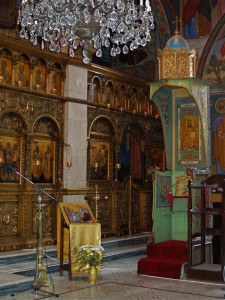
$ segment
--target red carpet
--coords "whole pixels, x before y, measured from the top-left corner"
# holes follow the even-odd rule
[[[187,242],[185,241],[170,240],[168,241],[152,244],[147,244],[147,258],[141,258],[138,262],[138,274],[148,275],[155,276],[172,278],[179,279],[181,271],[181,267],[183,263],[187,262],[188,256]]]

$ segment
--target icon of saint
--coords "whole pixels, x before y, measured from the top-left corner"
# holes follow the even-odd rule
[[[39,90],[43,90],[45,88],[45,84],[43,79],[42,76],[41,71],[42,70],[38,69],[36,70],[35,83],[33,87],[33,88]]]
[[[216,162],[217,169],[217,173],[220,174],[225,174],[225,99],[221,98],[216,102],[216,109],[218,113],[218,114],[214,121],[212,126],[213,138],[213,156]]]
[[[24,67],[25,66],[21,65],[19,67],[18,79],[16,83],[18,86],[27,87],[29,83],[28,79],[24,71]]]
[[[0,82],[5,83],[3,82],[8,83],[9,83],[11,79],[11,77],[7,69],[7,66],[6,61],[2,61],[1,64],[1,72],[0,76],[2,77],[2,81]]]

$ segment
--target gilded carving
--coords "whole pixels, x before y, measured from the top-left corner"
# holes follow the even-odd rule
[[[96,201],[95,196],[91,197],[87,197],[87,200],[90,207],[96,219],[96,221],[101,223],[102,230],[111,229],[111,222],[112,218],[111,211],[111,201],[110,197],[106,196],[108,197],[99,196],[99,200],[98,198]]]
[[[58,140],[63,140],[64,103],[60,101],[52,101],[47,97],[41,97],[37,95],[33,95],[32,92],[22,93],[9,88],[0,90],[0,134],[6,139],[8,135],[12,139],[16,137],[21,137],[21,173],[30,180],[31,178],[31,142],[38,138],[45,139],[47,134],[51,141],[57,141],[58,146]],[[1,252],[17,247],[22,247],[29,240],[29,247],[33,247],[36,237],[35,236],[36,220],[31,219],[37,215],[33,212],[33,208],[30,199],[36,197],[36,191],[28,192],[33,189],[27,181],[22,180],[19,191],[15,183],[12,190],[11,182],[4,184],[4,192],[1,188],[0,213],[0,244],[4,243],[8,245],[0,248]],[[53,227],[55,216],[52,202],[50,200],[44,214],[44,230],[48,237],[48,242],[52,243],[56,237],[56,232]],[[62,152],[57,145],[57,150],[55,154],[55,159],[57,162],[55,169],[55,182],[58,183],[58,178],[62,178]],[[15,192],[19,201],[16,205],[12,202]],[[49,183],[52,187],[57,185]]]
[[[0,90],[0,111],[5,112],[8,110],[13,110],[16,114],[21,113],[23,116],[23,118],[28,118],[26,123],[28,127],[28,131],[32,131],[32,125],[33,121],[44,114],[49,116],[54,119],[59,123],[58,127],[62,128],[63,126],[64,105],[63,102],[57,102],[49,103],[49,99],[45,98],[44,99],[36,96],[31,97],[30,95],[24,95],[19,93],[8,91],[4,91]]]
[[[140,222],[140,203],[139,196],[140,198],[139,192],[135,186],[133,184],[131,192],[132,194],[131,199],[131,221],[132,225],[139,224]]]
[[[121,198],[119,204],[118,211],[119,209],[119,217],[118,215],[120,222],[120,226],[121,228],[125,226],[126,228],[128,225],[128,194],[127,189],[128,191],[128,185],[126,185],[125,188],[122,189]]]
[[[110,126],[110,124],[108,120],[104,118],[100,118],[98,119],[94,122],[92,127],[91,130],[93,132],[101,133],[104,134],[108,134],[108,135],[112,134],[112,126]]]
[[[103,228],[110,228],[110,222],[111,218],[110,211],[110,199],[105,199],[101,201],[98,204],[98,208],[97,206],[98,212],[98,219],[101,220],[101,224]]]
[[[193,77],[195,74],[195,67],[196,53],[193,48],[189,51],[186,47],[181,46],[176,49],[174,49],[168,46],[167,46],[161,51],[159,48],[157,52],[158,57],[157,58],[159,62],[159,79],[172,78],[186,78]]]
[[[58,130],[58,129],[52,120],[46,117],[44,117],[39,119],[38,119],[34,126],[33,131],[35,133],[40,133],[52,136],[52,137],[57,136]]]
[[[1,203],[0,201],[0,236],[14,236],[18,234],[18,229],[17,225],[18,221],[18,206],[17,202],[7,202]]]

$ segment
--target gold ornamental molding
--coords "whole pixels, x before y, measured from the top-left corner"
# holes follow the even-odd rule
[[[139,78],[133,75],[129,74],[124,75],[124,73],[116,70],[114,70],[104,67],[91,63],[87,65],[82,62],[81,60],[75,59],[70,58],[68,55],[59,53],[56,54],[47,50],[42,50],[39,45],[34,46],[28,41],[24,39],[19,39],[19,32],[15,30],[4,29],[0,29],[0,47],[5,47],[12,51],[11,49],[16,49],[22,53],[25,53],[31,56],[35,56],[46,60],[52,62],[57,62],[62,65],[65,66],[69,64],[84,68],[94,72],[97,74],[107,76],[113,79],[116,79],[125,83],[139,85],[144,87],[148,87],[151,81],[141,78]]]
[[[60,196],[67,195],[88,195],[93,194],[95,193],[95,189],[94,187],[89,187],[91,188],[68,189],[63,188],[59,189],[52,189],[46,188],[45,191],[56,196],[56,195]],[[25,196],[27,197],[37,195],[37,193],[36,189],[23,189],[19,190],[15,188],[15,190],[11,189],[13,188],[11,186],[10,190],[6,188],[1,188],[0,192],[0,196],[11,196],[9,197],[16,196]],[[116,194],[120,192],[117,188],[111,187],[103,188],[105,187],[99,187],[98,189],[98,193],[102,195],[108,194]]]

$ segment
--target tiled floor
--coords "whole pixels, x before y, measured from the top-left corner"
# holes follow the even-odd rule
[[[0,299],[11,300],[51,299],[63,299],[70,300],[80,299],[84,300],[93,299],[115,299],[122,300],[126,299],[133,300],[145,299],[164,300],[201,300],[224,299],[224,293],[223,289],[224,285],[220,284],[214,284],[199,282],[174,280],[170,279],[152,277],[137,275],[137,263],[140,256],[108,262],[104,264],[102,271],[98,277],[97,283],[92,285],[88,283],[87,276],[83,275],[76,276],[71,280],[68,279],[68,275],[61,276],[57,273],[52,275],[52,280],[54,284],[54,292],[58,295],[52,296],[39,290],[39,292],[37,296],[33,290],[22,293],[18,293],[13,296],[9,295],[9,296],[0,297]],[[47,290],[53,292],[53,286]]]

